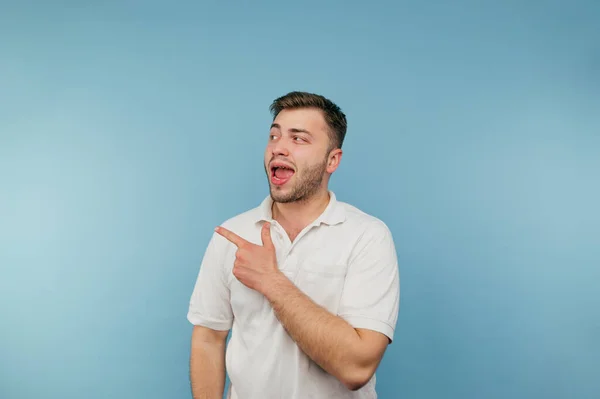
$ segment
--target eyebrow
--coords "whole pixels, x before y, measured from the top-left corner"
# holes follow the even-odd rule
[[[305,133],[311,135],[312,135],[311,132],[305,129],[294,128],[290,128],[289,131],[293,133]],[[271,126],[271,128],[275,128],[281,130],[281,126],[279,124],[275,123],[274,122]]]

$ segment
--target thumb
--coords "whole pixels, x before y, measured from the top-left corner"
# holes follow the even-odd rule
[[[267,222],[263,224],[263,225],[261,233],[262,239],[262,243],[264,247],[270,249],[274,249],[274,245],[272,241],[270,230],[271,224]]]

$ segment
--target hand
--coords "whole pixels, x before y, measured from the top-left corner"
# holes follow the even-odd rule
[[[237,246],[236,258],[232,272],[237,279],[246,286],[263,294],[265,290],[274,279],[280,272],[277,263],[275,247],[272,241],[270,233],[270,222],[263,225],[261,233],[262,241],[262,246],[251,243],[240,237],[234,233],[222,227],[217,227],[215,231],[235,245]]]

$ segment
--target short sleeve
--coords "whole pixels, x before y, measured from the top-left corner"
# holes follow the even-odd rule
[[[216,330],[225,331],[231,328],[233,321],[233,314],[230,303],[230,294],[225,273],[224,257],[226,248],[214,233],[203,256],[195,285],[190,300],[187,318],[193,325],[199,325]]]
[[[392,342],[398,316],[400,293],[400,287],[398,263],[396,251],[391,233],[385,224],[379,220],[367,228],[355,247],[351,256],[338,314],[355,328],[369,329],[385,334]]]

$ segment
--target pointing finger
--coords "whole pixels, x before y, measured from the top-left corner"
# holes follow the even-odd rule
[[[247,244],[248,242],[239,236],[223,227],[220,226],[215,229],[215,233],[216,232],[238,247],[238,248],[243,245]]]

